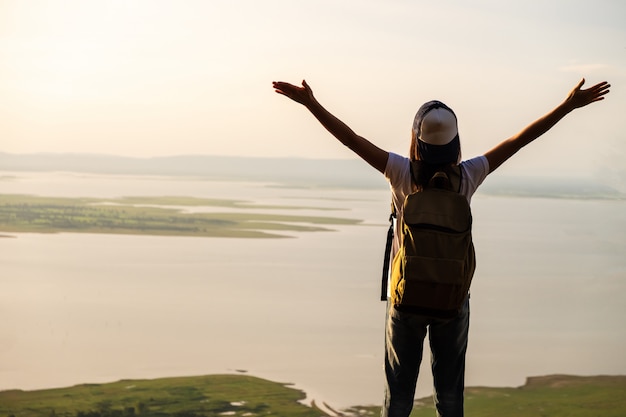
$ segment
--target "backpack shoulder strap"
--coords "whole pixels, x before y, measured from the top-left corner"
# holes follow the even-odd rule
[[[380,297],[381,301],[387,301],[387,289],[389,273],[389,269],[391,257],[391,253],[392,245],[394,234],[394,220],[397,216],[395,206],[392,200],[391,207],[391,212],[389,218],[390,225],[387,233],[387,237],[384,255],[384,259],[382,272],[381,289],[381,295]]]
[[[463,178],[463,174],[460,165],[457,165],[453,166],[448,174],[452,188],[450,188],[459,194],[461,190],[461,186]]]

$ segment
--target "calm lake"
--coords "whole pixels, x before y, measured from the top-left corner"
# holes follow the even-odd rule
[[[315,399],[335,407],[382,402],[383,329],[386,305],[378,300],[389,204],[388,190],[281,189],[260,183],[219,182],[179,178],[93,175],[62,173],[3,173],[0,182],[0,194],[100,197],[175,195],[245,200],[265,205],[307,206],[295,213],[363,219],[362,225],[333,227],[329,232],[290,233],[289,239],[244,239],[73,234],[10,234],[16,238],[0,238],[0,389],[33,389],[130,379],[246,371],[252,375],[294,384]],[[475,242],[479,264],[472,289],[472,316],[466,385],[521,386],[527,376],[561,373],[584,375],[626,374],[626,334],[623,323],[626,316],[626,205],[624,201],[493,197],[477,193],[473,201]],[[432,381],[426,355],[418,387],[418,396],[430,395]],[[291,212],[242,208],[256,212]]]

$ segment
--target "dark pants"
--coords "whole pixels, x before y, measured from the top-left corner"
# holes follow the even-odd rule
[[[422,358],[424,340],[428,330],[432,359],[431,363],[434,383],[434,397],[438,417],[463,417],[463,403],[465,356],[468,341],[469,319],[469,298],[457,317],[447,320],[430,318],[411,313],[399,311],[392,307],[388,309],[385,340],[386,350],[385,364],[386,382],[385,396],[381,417],[408,417],[412,410],[419,369]]]

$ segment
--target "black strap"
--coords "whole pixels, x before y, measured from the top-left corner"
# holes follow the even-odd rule
[[[391,254],[392,245],[394,234],[394,220],[396,217],[396,211],[392,201],[391,208],[391,212],[389,218],[390,225],[387,234],[387,238],[384,255],[384,260],[382,272],[381,293],[381,301],[387,301],[387,290],[389,273],[389,269]]]

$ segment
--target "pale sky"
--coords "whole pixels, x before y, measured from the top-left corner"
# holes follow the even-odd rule
[[[420,103],[437,98],[447,103],[458,113],[464,157],[479,155],[557,105],[583,75],[588,86],[607,79],[613,86],[607,100],[571,114],[552,131],[510,162],[508,170],[540,175],[558,172],[593,176],[608,166],[612,172],[624,173],[626,116],[626,3],[622,0],[429,1],[413,0],[262,0],[77,0],[0,0],[0,152],[22,153],[41,152],[101,153],[143,157],[190,154],[296,157],[351,158],[352,154],[324,131],[304,108],[273,92],[271,81],[309,82],[321,103],[355,130],[386,150],[407,153],[412,119]]]

